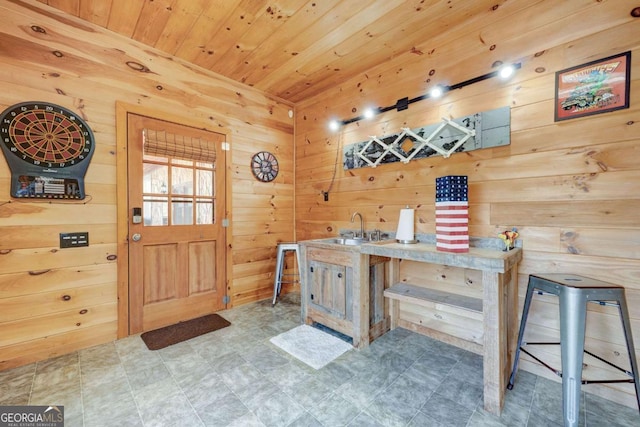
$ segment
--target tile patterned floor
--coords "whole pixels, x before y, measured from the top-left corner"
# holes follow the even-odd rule
[[[302,427],[325,426],[562,426],[561,388],[559,383],[520,371],[514,390],[507,392],[505,406],[501,417],[496,417],[482,410],[482,359],[476,355],[403,329],[398,329],[386,334],[363,351],[352,350],[318,371],[292,358],[269,342],[269,338],[299,325],[299,295],[285,295],[275,307],[267,300],[220,312],[232,325],[226,328],[159,351],[149,351],[138,335],[67,355],[0,373],[0,405],[64,405],[66,427],[129,426],[298,426]],[[640,416],[637,410],[583,393],[580,426],[640,426]]]

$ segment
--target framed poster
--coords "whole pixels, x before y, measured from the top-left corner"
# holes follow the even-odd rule
[[[556,72],[555,89],[555,121],[558,121],[598,114],[628,108],[629,102],[631,53],[630,51]]]

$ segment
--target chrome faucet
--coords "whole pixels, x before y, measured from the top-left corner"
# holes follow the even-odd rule
[[[355,219],[356,215],[360,217],[360,236],[363,240],[365,236],[364,228],[364,224],[362,215],[358,212],[354,212],[354,213],[351,218],[351,222],[353,223]],[[358,237],[357,233],[356,235],[356,239]]]

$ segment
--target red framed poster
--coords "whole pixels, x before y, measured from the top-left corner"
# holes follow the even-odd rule
[[[629,102],[631,53],[630,51],[556,72],[555,91],[555,121],[558,121],[598,114],[628,108]]]

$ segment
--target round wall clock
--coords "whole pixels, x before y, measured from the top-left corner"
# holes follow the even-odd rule
[[[44,102],[25,102],[11,106],[0,114],[0,130],[1,146],[12,174],[10,195],[14,197],[29,198],[84,199],[84,179],[95,145],[93,133],[84,120],[68,109],[57,105]]]
[[[263,182],[269,182],[274,180],[278,173],[279,169],[278,161],[274,155],[269,152],[263,151],[255,154],[252,158],[251,166],[254,176],[259,180]]]

